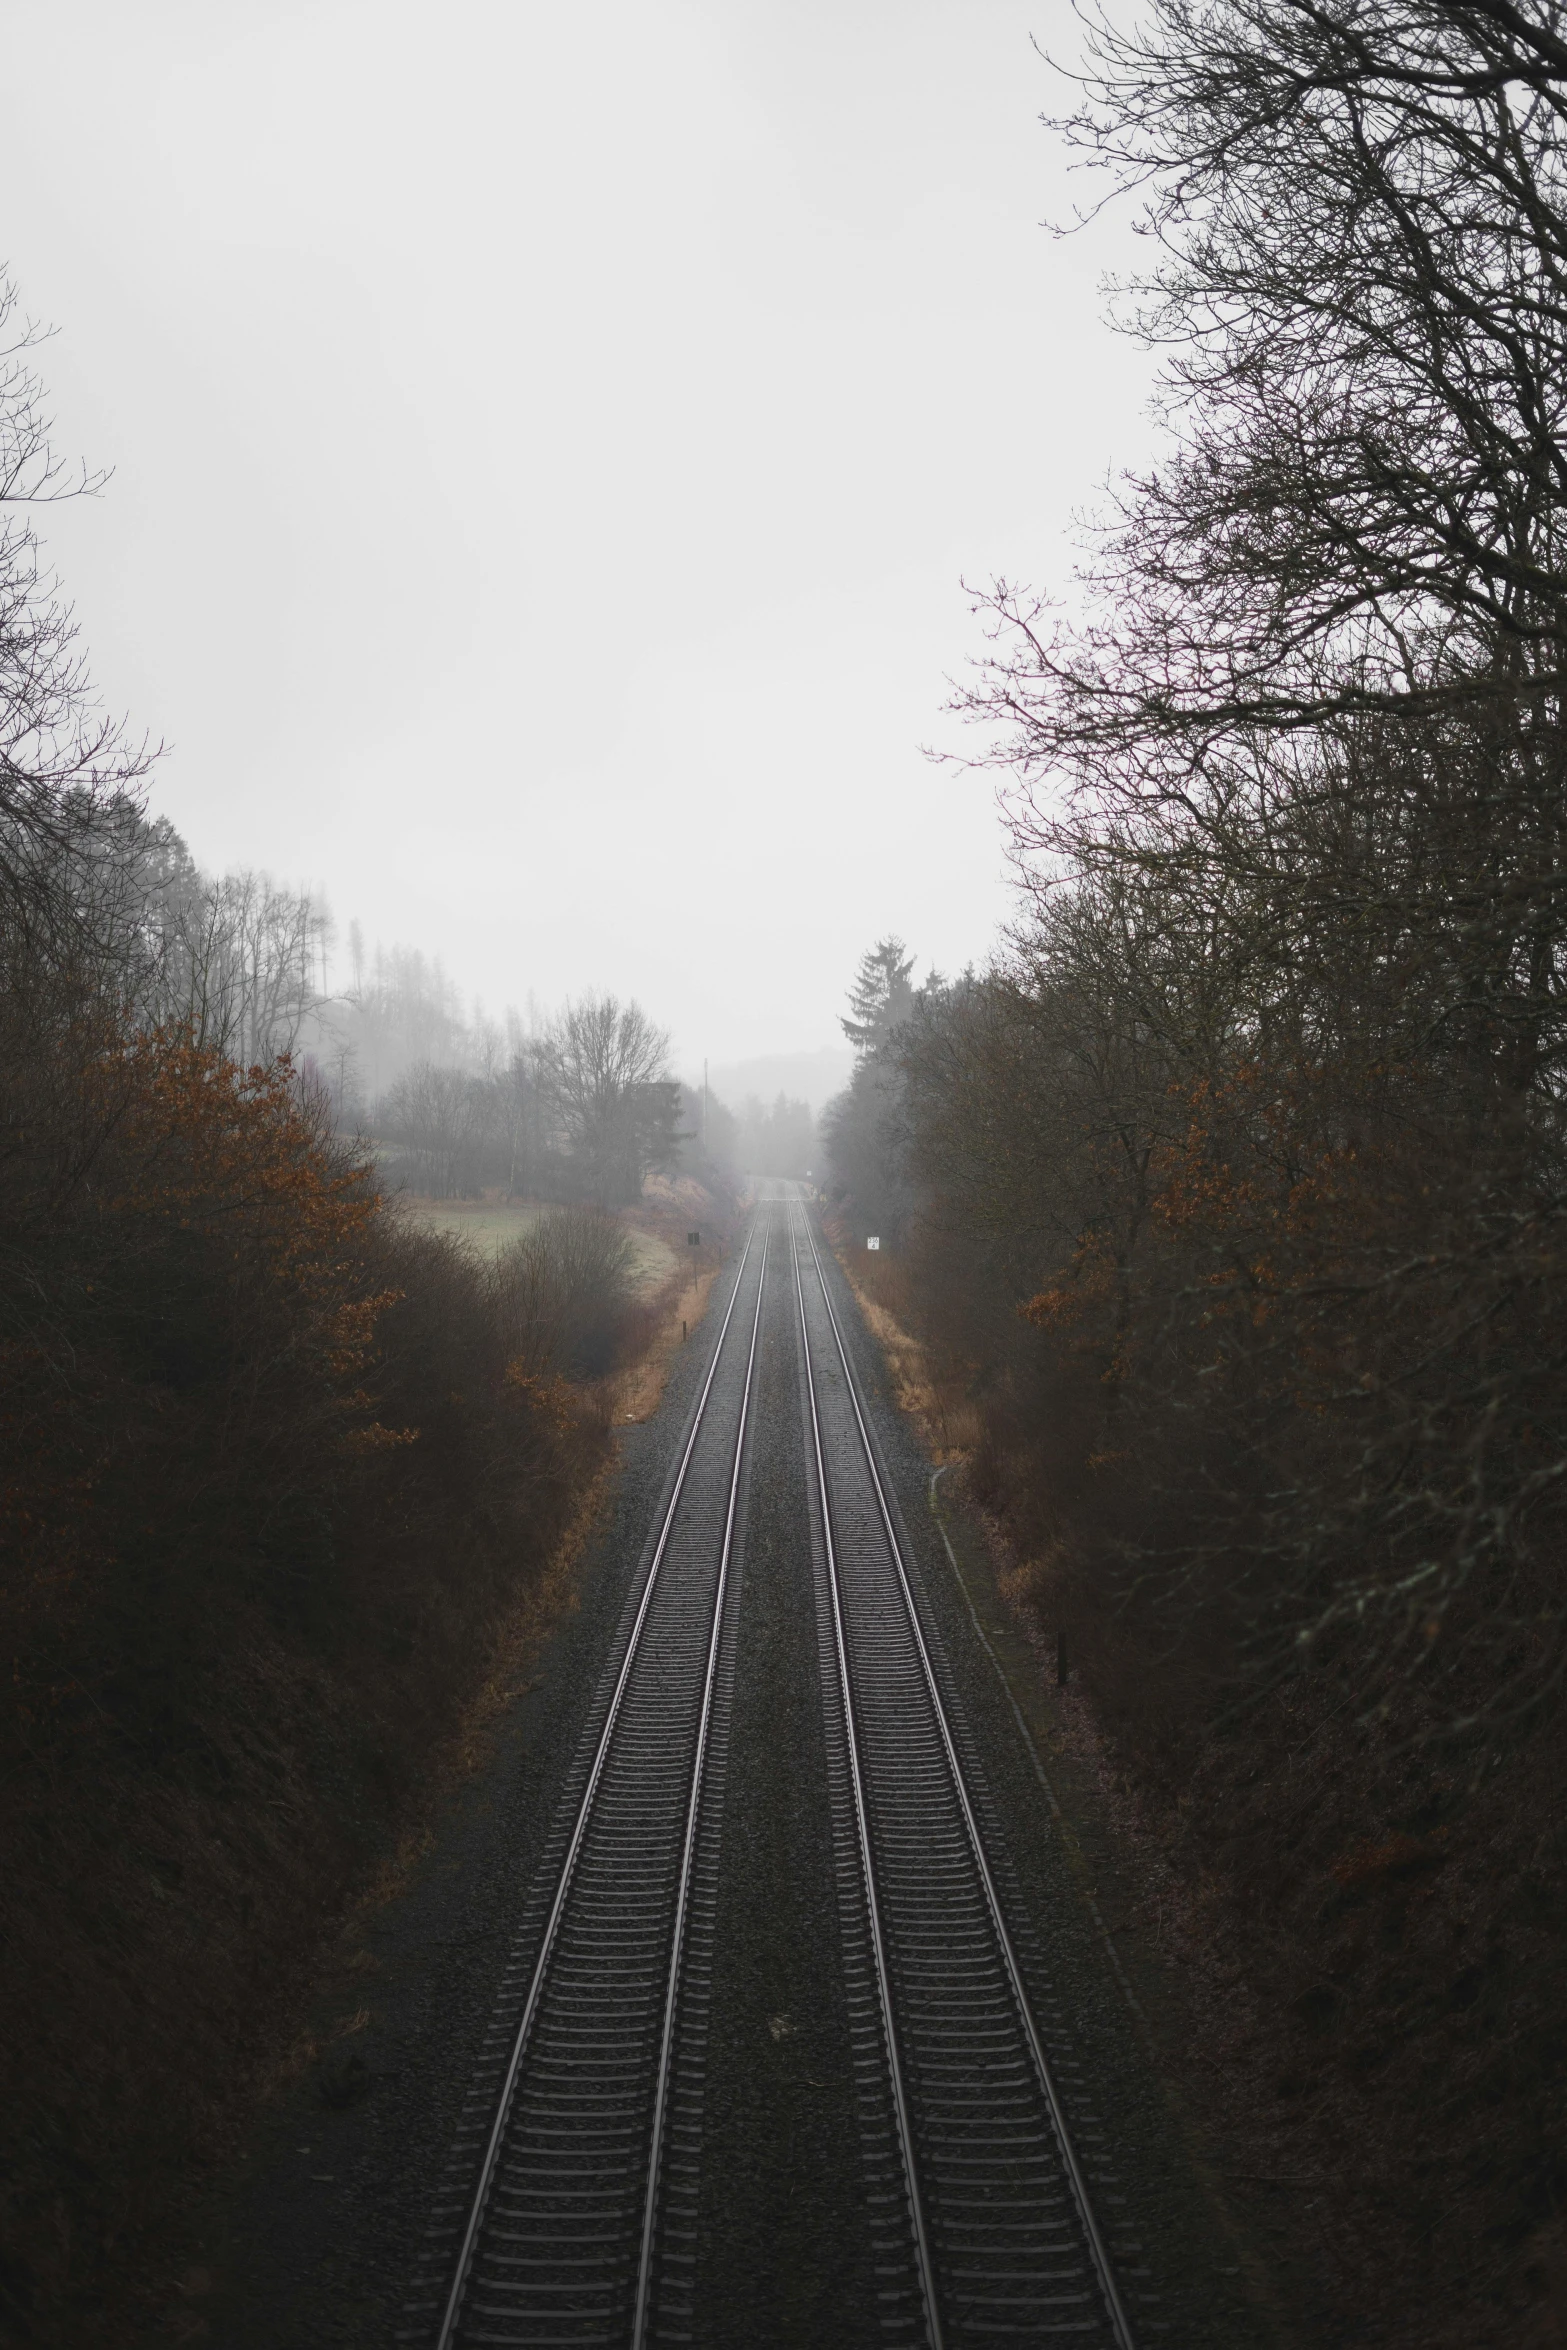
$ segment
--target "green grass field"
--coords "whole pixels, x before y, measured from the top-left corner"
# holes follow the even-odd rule
[[[403,1207],[431,1227],[463,1239],[484,1256],[493,1257],[551,1210],[538,1204],[449,1201],[432,1202],[405,1195]],[[677,1265],[676,1253],[665,1241],[633,1229],[637,1285],[646,1290],[656,1289]]]
[[[481,1254],[491,1258],[529,1229],[548,1210],[532,1204],[449,1201],[432,1202],[409,1197],[404,1200],[405,1209],[434,1229],[452,1234],[471,1243]]]

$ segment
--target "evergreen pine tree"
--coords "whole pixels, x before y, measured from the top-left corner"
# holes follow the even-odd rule
[[[841,1021],[841,1026],[858,1053],[872,1053],[911,1015],[915,995],[910,980],[915,958],[907,953],[902,939],[889,935],[863,956],[850,995],[851,1016]]]

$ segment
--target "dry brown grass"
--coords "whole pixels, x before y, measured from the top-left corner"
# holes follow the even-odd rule
[[[706,1314],[712,1290],[735,1238],[735,1218],[692,1185],[689,1192],[671,1200],[654,1193],[622,1218],[638,1234],[670,1251],[676,1268],[637,1306],[632,1344],[622,1368],[605,1388],[606,1407],[614,1424],[645,1422],[658,1407],[677,1349],[691,1340]],[[702,1245],[693,1252],[686,1237],[692,1228],[702,1231]]]
[[[691,1277],[683,1268],[643,1305],[646,1334],[633,1359],[606,1385],[606,1400],[614,1423],[621,1425],[646,1421],[658,1407],[676,1351],[694,1335],[705,1313],[720,1267],[717,1263]]]
[[[909,1274],[901,1259],[891,1251],[870,1252],[856,1247],[838,1228],[828,1227],[828,1238],[885,1361],[895,1400],[915,1423],[928,1456],[938,1465],[967,1458],[979,1436],[979,1416],[969,1395],[965,1370],[909,1331],[901,1317],[908,1312]]]

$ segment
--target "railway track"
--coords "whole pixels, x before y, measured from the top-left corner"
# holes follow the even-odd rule
[[[881,2339],[936,2350],[1063,2339],[1132,2350],[1119,2276],[1137,2252],[1100,2214],[1119,2207],[1103,2146],[1036,1956],[1008,1924],[1008,1882],[983,1783],[933,1626],[926,1620],[825,1264],[799,1201],[760,1204],[642,1573],[562,1804],[552,1851],[539,1872],[427,2244],[404,2338],[432,2350],[486,2343],[645,2345],[690,2338],[708,1966],[738,1614],[732,1575],[769,1260],[787,1262],[781,1326],[794,1328],[812,1514],[821,1692],[845,1976]]]
[[[1033,2009],[980,1822],[974,1760],[961,1756],[955,1710],[920,1610],[825,1269],[802,1210],[792,1214],[791,1252],[819,1524],[825,1697],[848,1963],[859,1976],[857,2056],[868,2152],[879,2174],[877,2266],[885,2337],[947,2350],[978,2342],[1072,2340],[1130,2350],[1131,2327],[1094,2200],[1094,2183]]]
[[[690,2156],[680,2148],[680,2039],[694,1909],[700,1907],[703,1828],[721,1796],[726,1642],[733,1643],[729,1585],[768,1253],[767,1218],[749,1236],[639,1591],[562,1809],[556,1852],[541,1874],[449,2168],[450,2195],[436,2214],[402,2338],[453,2350],[472,2344],[645,2344],[654,2318],[660,2235]],[[680,2248],[667,2244],[674,2296],[680,2295]]]

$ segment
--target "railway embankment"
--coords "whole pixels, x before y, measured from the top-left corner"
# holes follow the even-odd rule
[[[1560,1954],[1563,1929],[1560,1733],[1547,1714],[1433,1742],[1416,1691],[1395,1680],[1379,1712],[1352,1702],[1329,1670],[1303,1672],[1259,1701],[1193,1706],[1186,1659],[1171,1657],[1166,1686],[1138,1639],[1029,1537],[1050,1511],[999,1469],[981,1381],[916,1335],[921,1313],[904,1264],[851,1248],[837,1250],[879,1351],[888,1388],[915,1423],[935,1475],[929,1498],[958,1582],[1039,1760],[1038,1833],[1065,1849],[1171,2102],[1281,2339],[1306,2344],[1361,2340],[1414,2347],[1556,2342],[1567,2313],[1562,2248]]]

